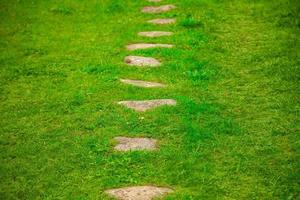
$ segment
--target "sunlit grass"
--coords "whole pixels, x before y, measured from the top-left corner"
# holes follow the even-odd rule
[[[190,200],[207,199],[296,199],[299,191],[299,128],[299,13],[299,5],[294,1],[283,0],[257,1],[235,0],[231,1],[197,0],[165,1],[176,4],[177,9],[169,13],[158,15],[140,14],[141,6],[149,5],[147,1],[123,0],[81,1],[77,0],[55,1],[13,1],[3,0],[0,4],[1,13],[0,48],[1,114],[0,147],[1,155],[0,174],[1,178],[0,199],[109,199],[102,193],[105,189],[126,186],[152,184],[171,187],[176,191],[166,199]],[[141,136],[157,138],[160,144],[160,150],[156,152],[136,152],[120,154],[112,150],[114,136]],[[144,113],[137,113],[119,106],[116,102],[122,100],[173,98],[178,101],[178,106],[160,108]],[[126,66],[123,62],[124,57],[129,54],[154,57],[161,60],[163,64],[160,68],[142,69]],[[126,52],[125,45],[134,42],[148,42],[171,43],[175,45],[175,49],[156,49],[132,52]],[[169,87],[157,89],[147,89],[121,84],[119,78],[139,79],[166,83]],[[174,36],[150,39],[137,36],[137,32],[148,30],[174,31]],[[169,26],[155,26],[145,22],[156,17],[175,17],[179,23]]]

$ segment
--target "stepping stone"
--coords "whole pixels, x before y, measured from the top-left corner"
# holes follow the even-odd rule
[[[176,19],[168,18],[165,18],[161,19],[157,19],[149,20],[148,23],[156,24],[157,25],[172,24],[176,23]]]
[[[174,106],[178,103],[174,100],[172,99],[157,99],[159,100],[154,100],[136,101],[122,101],[118,103],[118,104],[126,106],[128,108],[134,109],[136,111],[140,112],[144,112],[150,109],[156,108],[156,107],[168,105],[169,106]]]
[[[139,44],[135,44],[127,45],[126,49],[131,51],[141,49],[158,48],[171,48],[174,46],[170,44],[159,44],[143,43],[137,43]]]
[[[160,83],[152,82],[137,80],[124,79],[120,79],[121,82],[123,83],[132,85],[140,87],[149,88],[161,87],[165,87],[165,85]]]
[[[114,189],[105,191],[108,195],[115,198],[119,200],[152,200],[158,198],[162,198],[168,194],[173,192],[174,191],[168,188],[151,186],[137,186],[135,187],[127,187],[118,189]]]
[[[161,13],[169,11],[176,8],[174,5],[165,5],[161,6],[148,6],[143,8],[142,11],[144,13],[150,13],[154,14],[157,13]]]
[[[169,36],[173,35],[173,32],[156,31],[151,31],[149,32],[139,32],[138,34],[139,36],[152,37],[158,37],[165,36]]]
[[[150,151],[155,150],[157,145],[156,146],[157,142],[155,139],[145,138],[136,138],[120,137],[115,137],[114,139],[119,143],[113,148],[118,151],[129,151],[146,150]]]
[[[148,0],[148,2],[161,2],[161,0]]]
[[[126,58],[125,56],[124,62],[129,65],[143,67],[157,67],[161,65],[161,64],[157,59],[148,57],[134,56],[127,56]]]

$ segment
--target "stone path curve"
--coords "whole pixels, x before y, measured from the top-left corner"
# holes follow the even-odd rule
[[[165,187],[160,187],[149,185],[144,186],[137,186],[106,190],[105,193],[111,197],[121,200],[150,200],[158,198],[162,198],[173,191],[172,189]],[[120,136],[113,138],[117,143],[114,149],[117,151],[125,152],[132,151],[151,151],[158,149],[157,140],[151,138],[145,138],[139,137],[133,138]],[[162,106],[174,106],[178,103],[173,99],[156,99],[152,100],[132,101],[120,101],[119,104],[138,112],[142,112]],[[140,67],[157,67],[161,65],[160,61],[154,58],[139,56],[126,56],[124,62],[128,65]],[[127,50],[132,51],[141,49],[158,48],[171,48],[175,45],[168,44],[140,43],[126,45]],[[120,79],[121,82],[125,84],[129,84],[134,86],[148,88],[165,87],[165,84],[140,80]],[[148,6],[143,8],[141,12],[154,14],[167,12],[176,8],[174,5],[164,5],[162,6]],[[172,36],[174,32],[159,31],[146,31],[137,33],[140,36],[153,38],[151,37]],[[170,18],[165,18],[161,19],[157,19],[149,20],[148,23],[159,25],[175,24],[176,19]],[[161,2],[161,0],[146,0],[149,2]]]

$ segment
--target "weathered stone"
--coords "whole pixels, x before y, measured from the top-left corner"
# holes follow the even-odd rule
[[[148,23],[150,23],[160,25],[168,24],[172,24],[176,23],[176,19],[168,18],[164,18],[162,19],[157,19],[149,20]]]
[[[157,48],[171,48],[174,46],[170,44],[159,44],[143,43],[137,43],[139,44],[135,44],[127,45],[127,49],[131,51],[141,49]]]
[[[119,200],[152,200],[155,198],[162,198],[166,195],[173,192],[173,190],[169,188],[160,187],[152,186],[138,186],[134,187],[128,187],[116,189],[109,190],[105,191],[107,194]]]
[[[151,37],[155,37],[168,36],[173,35],[173,32],[156,31],[155,31],[152,31],[148,32],[139,32],[138,35],[140,36]]]
[[[148,6],[143,8],[142,11],[144,13],[161,13],[169,11],[176,8],[174,5],[164,5],[162,6]]]
[[[163,0],[148,0],[148,2],[161,2]]]
[[[160,83],[152,82],[137,80],[123,79],[119,80],[123,83],[132,85],[140,87],[148,88],[161,87],[165,87],[165,85]]]
[[[161,65],[161,64],[157,59],[148,57],[134,56],[127,56],[126,58],[125,56],[124,62],[129,65],[143,67],[157,67]]]
[[[121,105],[123,105],[127,107],[128,108],[134,109],[135,111],[144,112],[150,109],[155,108],[161,106],[166,106],[164,105],[172,106],[176,105],[176,101],[172,99],[159,99],[157,100],[153,100],[135,101],[122,101],[118,103]]]
[[[150,150],[155,150],[156,148],[157,141],[155,139],[145,138],[137,138],[119,137],[115,137],[117,138],[113,138],[118,142],[118,146],[117,144],[114,149],[118,151],[130,151],[145,150],[152,151]]]

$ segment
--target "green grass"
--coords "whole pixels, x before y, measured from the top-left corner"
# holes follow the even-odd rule
[[[0,97],[1,120],[0,137],[1,162],[0,167],[0,199],[109,199],[103,193],[104,189],[135,185],[153,184],[172,187],[175,191],[166,200],[231,199],[298,199],[300,193],[299,136],[300,20],[300,4],[292,0],[167,0],[163,2],[176,4],[177,9],[168,13],[158,15],[140,14],[141,7],[150,4],[145,1],[127,0],[91,0],[87,1],[75,0],[55,1],[21,0],[16,1],[0,0],[0,46],[1,50]],[[160,140],[160,150],[156,152],[135,152],[123,154],[112,151],[114,136],[146,136]],[[136,113],[115,103],[121,100],[140,99],[175,98],[179,106],[158,108],[145,113]],[[126,66],[123,62],[124,57],[129,54],[155,57],[162,60],[163,66],[159,68],[141,69]],[[150,42],[173,43],[177,47],[173,49],[156,49],[139,51],[132,53],[126,51],[124,46],[133,42]],[[120,84],[120,77],[165,82],[169,87],[162,89],[146,89]],[[137,36],[138,31],[163,30],[176,32],[175,36],[150,39]],[[179,24],[167,26],[155,26],[144,22],[156,17],[176,17]]]

